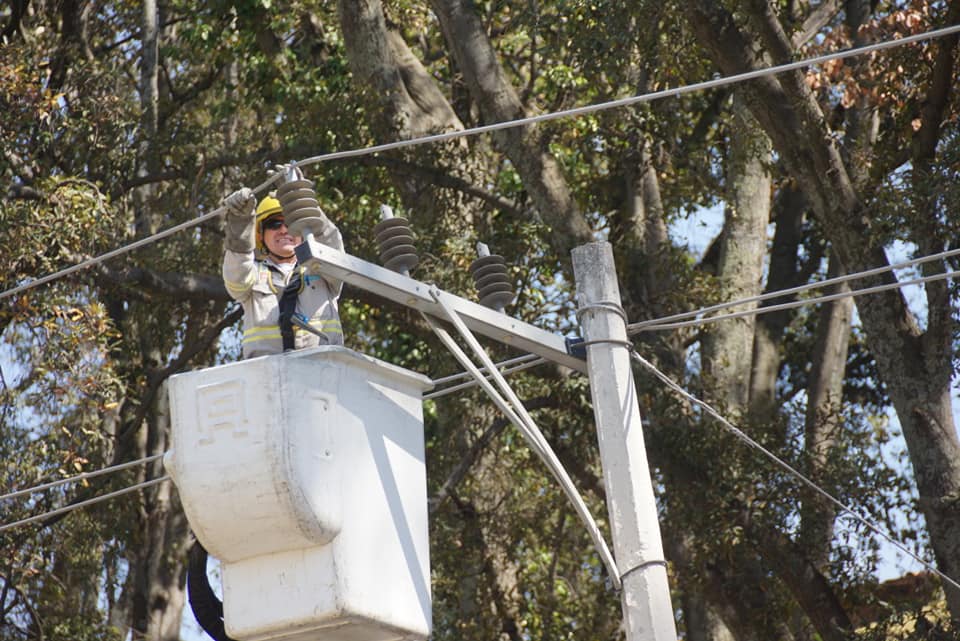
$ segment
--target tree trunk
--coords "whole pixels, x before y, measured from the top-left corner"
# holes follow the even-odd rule
[[[760,293],[764,255],[766,251],[766,228],[770,213],[771,180],[769,173],[769,142],[736,95],[734,101],[735,119],[730,138],[731,156],[726,178],[730,185],[721,240],[717,276],[724,290],[725,298],[731,300],[751,297]],[[711,397],[725,401],[730,409],[742,414],[748,408],[754,337],[755,316],[750,315],[708,326],[702,344],[702,366],[707,385],[712,391]],[[756,304],[730,309],[734,312],[755,308]]]
[[[683,609],[686,634],[684,638],[689,641],[737,641],[733,634],[716,612],[713,605],[709,603],[702,592],[692,590],[684,590],[681,603]]]
[[[754,342],[750,397],[751,401],[750,412],[757,422],[768,423],[778,420],[779,407],[776,390],[782,360],[780,350],[783,333],[795,313],[788,309],[775,312],[768,312],[758,316]],[[790,184],[781,186],[773,207],[776,226],[773,238],[765,293],[784,290],[799,285],[801,268],[798,262],[799,251],[803,238],[802,228],[806,206],[801,193]],[[786,302],[796,298],[777,298],[764,303],[760,307]]]
[[[758,539],[767,552],[765,562],[773,569],[788,588],[812,624],[816,632],[814,637],[827,641],[846,641],[850,638],[851,622],[844,608],[824,574],[810,561],[804,550],[776,530],[766,530],[758,533]]]
[[[137,553],[130,560],[131,597],[133,606],[131,616],[132,639],[151,641],[178,641],[182,614],[186,599],[185,575],[188,538],[188,528],[186,519],[177,501],[172,483],[167,482],[145,489],[141,497]],[[142,456],[150,456],[165,452],[169,444],[169,402],[166,383],[163,383],[142,438]],[[156,478],[163,474],[162,461],[155,461],[145,466],[141,481]]]
[[[142,35],[142,51],[140,71],[140,85],[141,125],[136,174],[139,179],[152,175],[158,164],[156,153],[153,148],[157,135],[159,112],[159,91],[158,87],[159,65],[159,18],[156,0],[145,0],[142,11],[143,18]],[[156,225],[151,215],[150,203],[154,193],[153,186],[149,182],[134,190],[134,226],[139,235],[145,236],[156,231]]]
[[[670,266],[663,258],[669,247],[669,240],[656,168],[653,163],[649,140],[641,133],[624,160],[623,178],[626,195],[622,206],[622,223],[611,231],[611,241],[618,256],[621,271],[631,275],[625,282],[625,305],[637,307],[629,310],[631,319],[650,318],[658,312],[650,307],[665,296],[674,283]]]
[[[370,125],[384,143],[463,129],[462,123],[432,78],[396,31],[388,28],[380,0],[342,0],[339,5],[340,18],[350,65],[358,84],[365,89],[370,103]],[[435,225],[435,221],[441,220],[448,236],[458,238],[471,235],[482,205],[464,193],[440,187],[429,172],[394,172],[390,174],[411,214],[411,223],[421,222],[423,228]],[[467,139],[420,147],[405,154],[413,163],[438,168],[471,184],[483,174],[481,159],[477,153],[470,154]],[[446,216],[450,211],[457,212],[457,217]]]
[[[627,228],[624,239],[626,245],[639,251],[648,256],[654,256],[669,244],[668,230],[665,221],[659,183],[650,148],[650,141],[641,136],[637,144],[636,152],[628,156],[625,172],[625,183],[627,194],[625,203]],[[662,290],[666,285],[656,280],[656,271],[646,270],[639,276],[646,281],[646,289],[651,290],[656,284]]]
[[[551,229],[551,243],[558,255],[565,258],[573,247],[595,240],[589,225],[577,207],[557,161],[547,151],[536,126],[528,125],[494,132],[494,139],[515,167],[543,220]],[[526,114],[514,88],[509,81],[471,1],[467,0],[432,0],[431,5],[438,18],[448,45],[463,75],[472,97],[479,105],[484,120],[489,123],[502,122],[524,118]]]
[[[459,597],[459,623],[465,630],[475,625],[479,630],[484,630],[483,619],[491,616],[495,618],[500,640],[506,641],[520,641],[524,636],[523,620],[520,614],[521,598],[518,575],[519,569],[513,555],[515,551],[504,534],[501,519],[497,518],[497,510],[504,509],[503,498],[497,493],[505,491],[502,482],[502,465],[498,464],[496,450],[488,447],[480,455],[471,474],[484,480],[471,495],[469,502],[455,497],[463,522],[463,533],[461,540],[464,546],[462,561],[465,566],[459,573],[458,587]],[[471,568],[468,562],[471,558],[477,565]]]
[[[127,595],[130,599],[129,626],[134,640],[175,641],[179,639],[180,620],[185,598],[184,569],[187,531],[185,518],[176,503],[170,503],[173,490],[169,482],[143,490],[138,524],[140,544],[130,560]],[[140,458],[165,452],[169,435],[169,410],[165,381],[155,380],[165,359],[153,335],[152,323],[170,324],[170,317],[154,318],[142,302],[131,303],[126,326],[130,344],[140,344],[140,363],[145,364],[147,389],[159,389],[146,411],[144,424],[132,426],[137,431],[135,457]],[[143,5],[142,52],[140,86],[142,139],[138,147],[137,177],[154,175],[160,163],[157,142],[159,99],[158,81],[159,11],[155,0],[146,0]],[[152,184],[146,183],[134,189],[134,227],[139,238],[157,232],[160,218],[155,210],[155,191]],[[156,461],[143,469],[139,481],[153,479],[163,474],[162,462]],[[118,452],[124,449],[122,444],[118,444]]]
[[[725,598],[715,593],[712,595],[717,603],[711,601],[702,581],[693,580],[699,575],[694,558],[696,542],[693,536],[675,532],[673,536],[665,537],[664,544],[668,557],[675,568],[682,586],[679,603],[683,613],[682,622],[682,629],[688,641],[738,641],[731,628],[727,626],[723,618]]]
[[[928,298],[929,315],[927,331],[921,332],[899,289],[860,297],[857,302],[868,345],[900,420],[916,479],[921,508],[926,519],[938,568],[948,576],[960,576],[960,512],[956,508],[960,499],[960,443],[953,418],[950,390],[955,322],[948,306],[944,308],[942,298]],[[800,182],[827,234],[840,261],[852,272],[889,265],[882,247],[873,242],[872,224],[825,118],[800,72],[754,80],[743,88],[752,95],[749,107],[774,144],[784,163]],[[733,18],[721,5],[703,0],[692,2],[689,22],[719,68],[728,76],[762,67]],[[960,590],[946,584],[947,599],[954,625],[960,625]],[[896,283],[896,276],[889,273],[861,279],[862,287]],[[786,56],[793,52],[774,17],[766,17],[771,32],[777,33]],[[939,42],[937,47],[956,48],[956,38]],[[927,270],[943,272],[943,263],[927,263]]]
[[[728,188],[724,227],[720,236],[716,278],[723,285],[724,299],[751,297],[760,291],[767,224],[770,210],[769,144],[740,102],[735,100],[735,125],[730,134],[730,163],[725,169]],[[691,633],[709,639],[735,638],[742,641],[766,638],[787,639],[785,629],[765,630],[761,613],[766,610],[769,597],[763,585],[767,580],[758,570],[757,561],[740,546],[728,551],[734,558],[718,558],[704,564],[704,585],[706,600],[692,612]],[[702,382],[707,398],[722,401],[724,414],[743,417],[749,403],[750,378],[755,322],[753,316],[708,325],[704,328],[701,343]],[[729,580],[734,574],[747,575],[749,579]]]
[[[760,292],[766,240],[766,228],[770,212],[769,143],[736,95],[734,101],[734,125],[730,134],[730,162],[726,170],[728,189],[724,227],[720,239],[720,248],[716,275],[723,288],[725,299],[733,300],[754,296]],[[721,401],[726,412],[731,417],[744,416],[748,410],[755,323],[755,315],[724,321],[705,327],[701,341],[701,358],[704,388],[708,398]],[[754,617],[745,617],[738,610],[744,599],[758,605],[767,601],[759,574],[756,581],[748,580],[733,588],[723,578],[708,582],[709,609],[716,608],[728,614],[717,617],[730,627],[740,641],[761,637],[752,624]],[[727,564],[721,561],[715,565],[719,573],[724,573]],[[730,311],[754,308],[753,304]],[[713,638],[724,638],[723,633]]]
[[[805,419],[805,449],[810,467],[809,475],[814,482],[822,486],[827,479],[825,472],[830,454],[836,443],[838,433],[842,428],[842,395],[853,308],[853,298],[846,298],[821,304],[809,384],[807,388],[807,407]],[[799,542],[805,553],[820,572],[825,572],[829,558],[833,536],[833,526],[837,511],[834,505],[821,496],[816,495],[803,502]],[[832,258],[828,274],[830,278],[844,275],[843,268]],[[849,286],[845,282],[822,293],[829,294],[849,291]]]

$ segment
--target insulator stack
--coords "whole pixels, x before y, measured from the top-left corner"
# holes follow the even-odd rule
[[[414,244],[414,239],[411,229],[407,220],[401,217],[394,217],[390,207],[382,204],[381,209],[382,220],[375,228],[375,235],[380,251],[381,264],[388,269],[406,275],[419,261]]]
[[[471,264],[470,269],[478,292],[481,305],[497,310],[502,312],[506,306],[513,302],[515,297],[503,256],[488,253],[487,246],[479,242],[477,246],[480,257]]]
[[[312,181],[304,179],[302,173],[295,167],[289,169],[286,176],[287,180],[277,187],[276,193],[282,208],[286,224],[291,234],[297,236],[305,236],[307,232],[313,234],[321,232],[327,224],[323,213],[319,206]]]

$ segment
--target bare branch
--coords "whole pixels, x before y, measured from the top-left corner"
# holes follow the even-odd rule
[[[138,267],[115,269],[100,263],[95,266],[99,279],[103,283],[122,287],[129,291],[138,286],[143,289],[138,294],[153,294],[169,297],[177,300],[216,301],[226,302],[231,300],[220,276],[213,276],[205,274],[187,274],[176,272],[159,272]],[[66,256],[72,263],[77,264],[91,258],[85,255],[71,253]]]
[[[794,48],[799,48],[808,42],[825,26],[834,19],[840,10],[840,0],[824,0],[808,15],[801,25],[800,29],[791,36],[791,41]]]
[[[933,68],[931,72],[929,89],[921,106],[921,126],[914,140],[914,159],[932,159],[941,136],[941,125],[945,120],[944,115],[949,103],[953,84],[956,80],[954,67],[957,47],[960,36],[953,34],[939,40],[935,45],[937,49]],[[960,4],[953,2],[946,18],[946,24],[955,24],[960,21]]]
[[[478,199],[517,218],[521,218],[527,214],[520,210],[515,202],[479,188],[462,179],[440,169],[417,164],[398,159],[378,155],[364,157],[360,159],[363,164],[374,166],[383,166],[393,171],[421,177],[443,187],[454,189]]]
[[[11,200],[15,199],[24,200],[36,200],[40,201],[45,200],[44,194],[35,188],[21,184],[12,184],[8,187],[7,196]]]
[[[124,425],[119,431],[116,439],[118,444],[115,455],[115,461],[119,462],[133,443],[133,437],[143,424],[164,381],[172,375],[182,370],[194,356],[210,347],[224,329],[233,324],[242,316],[242,308],[238,306],[227,314],[218,322],[210,326],[190,345],[184,345],[179,356],[164,368],[147,368],[147,379],[146,388],[140,398],[134,401],[129,398],[125,399],[122,413],[135,404],[136,410],[131,420],[124,421]]]
[[[432,515],[443,503],[446,499],[454,496],[456,488],[464,478],[486,448],[511,422],[505,418],[500,418],[492,423],[481,435],[478,439],[463,456],[460,461],[449,475],[435,495],[428,500],[429,511]],[[549,406],[553,403],[546,397],[540,397],[523,403],[528,410],[534,410]]]

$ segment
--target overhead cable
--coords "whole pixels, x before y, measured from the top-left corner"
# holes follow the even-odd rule
[[[112,499],[125,494],[161,483],[170,480],[170,476],[163,476],[96,497],[68,505],[40,514],[36,515],[10,523],[0,525],[0,532],[34,522],[52,517],[104,501]]]
[[[547,121],[583,115],[717,88],[799,69],[806,67],[927,40],[935,39],[960,32],[960,24],[948,27],[826,54],[806,59],[669,89],[646,93],[626,98],[470,128],[378,145],[314,156],[294,163],[300,166],[341,159],[369,155],[391,150],[444,141]],[[98,264],[184,230],[198,225],[223,213],[225,208],[221,207],[208,213],[111,251],[64,269],[30,281],[0,293],[0,300]],[[259,193],[280,178],[278,173],[253,189],[253,193]]]
[[[806,299],[775,305],[739,311],[707,318],[695,318],[710,312],[781,297],[841,283],[897,269],[901,269],[923,263],[960,254],[958,249],[869,270],[788,289],[779,290],[752,297],[727,302],[689,312],[680,313],[666,317],[628,324],[627,329],[629,336],[644,332],[682,328],[789,309],[847,298],[865,295],[896,288],[901,288],[960,276],[960,271],[955,270],[920,278]],[[529,354],[496,364],[508,374],[541,364],[545,359]],[[439,390],[424,395],[424,399],[434,398],[477,385],[474,380]],[[459,374],[435,380],[435,384],[466,378],[469,374],[464,372]],[[523,363],[514,367],[504,367],[514,363]]]
[[[960,249],[956,249],[895,264],[855,273],[788,289],[774,291],[760,295],[727,302],[689,312],[680,313],[666,317],[628,324],[627,329],[629,336],[644,332],[682,328],[789,309],[863,295],[960,276],[960,271],[951,271],[911,280],[892,283],[769,306],[739,311],[707,318],[695,318],[704,314],[733,307],[764,301],[842,283],[893,270],[906,268],[934,260],[951,257],[960,254]],[[546,360],[531,353],[496,364],[506,375],[542,364]],[[423,396],[424,400],[435,398],[478,385],[476,381],[471,380],[464,383],[436,390]],[[434,385],[470,377],[468,371],[434,380]]]
[[[69,483],[81,481],[110,473],[116,472],[150,462],[162,458],[164,454],[158,454],[132,461],[123,463],[93,471],[80,473],[75,475],[29,488],[19,490],[0,496],[1,501],[35,493],[61,485]]]
[[[506,368],[516,364],[527,362],[539,358],[534,354],[526,354],[520,356],[505,360],[495,364],[498,369]],[[460,372],[460,373],[431,380],[434,385],[443,385],[457,381],[471,378],[470,372]],[[480,372],[486,372],[486,368],[480,368]]]
[[[912,267],[931,261],[944,259],[960,255],[960,249],[954,249],[893,264],[865,270],[791,288],[767,292],[763,294],[718,304],[692,311],[679,313],[665,317],[632,323],[627,326],[628,333],[632,334],[653,329],[668,329],[664,325],[686,319],[690,319],[716,311],[769,300],[843,283],[900,269]],[[761,313],[786,308],[770,306],[762,309]],[[815,302],[825,302],[820,298],[806,300],[803,304]],[[902,285],[915,284],[919,281],[901,282]],[[929,280],[937,280],[942,278],[936,275]],[[717,320],[729,317],[723,316],[712,319]],[[861,293],[869,293],[864,290],[856,290]],[[918,282],[927,282],[925,279]]]
[[[143,247],[187,229],[193,228],[226,212],[226,207],[218,207],[217,209],[146,237],[142,238],[98,256],[83,261],[72,266],[22,284],[0,293],[0,300],[13,296],[22,292],[97,265],[111,259]],[[253,191],[258,193],[279,179],[279,174],[275,174],[256,187]]]
[[[960,24],[948,27],[822,55],[806,59],[683,86],[595,104],[466,129],[378,145],[366,148],[323,154],[298,161],[299,166],[333,160],[359,156],[428,143],[447,141],[457,138],[586,114],[703,91],[795,70],[810,66],[931,39],[938,38],[960,32]]]
[[[847,515],[886,540],[899,550],[954,587],[960,590],[960,583],[944,573],[909,549],[905,545],[868,519],[833,496],[791,465],[783,460],[735,426],[710,405],[687,391],[632,349],[630,356],[671,389],[691,404],[700,407],[736,437],[765,456],[779,467],[840,509],[842,513]]]
[[[532,368],[546,362],[546,359],[533,354],[528,354],[525,356],[516,358],[496,364],[500,370],[501,374],[505,376],[517,372]],[[480,385],[474,378],[463,383],[433,391],[423,395],[423,399],[428,400]],[[434,380],[434,384],[440,381],[451,379],[458,379],[472,376],[468,371],[461,374]],[[486,368],[480,368],[481,373],[488,379],[492,378],[491,374],[486,373]],[[518,363],[511,366],[505,366],[506,363]]]
[[[629,328],[629,334],[635,334],[641,332],[674,329],[691,326],[698,326],[719,321],[774,312],[809,305],[866,295],[899,288],[952,278],[960,275],[960,269],[906,281],[896,281],[892,283],[854,290],[786,303],[750,309],[711,317],[674,322],[657,321],[652,323],[646,322],[637,323]]]
[[[832,278],[791,288],[773,291],[759,295],[722,303],[688,312],[680,313],[660,318],[627,324],[628,335],[633,335],[643,332],[694,326],[736,318],[788,309],[873,293],[888,289],[899,288],[958,276],[960,272],[952,271],[912,280],[838,293],[776,305],[746,310],[708,318],[696,318],[702,315],[721,310],[753,303],[766,301],[847,282],[896,270],[913,267],[924,263],[960,255],[960,249],[954,249],[888,265]],[[531,354],[522,356],[500,362],[496,365],[505,374],[523,370],[540,364],[546,360]],[[470,381],[424,394],[423,399],[435,398],[478,385],[476,381]],[[434,380],[435,386],[471,377],[467,371]],[[522,363],[514,368],[514,363]]]

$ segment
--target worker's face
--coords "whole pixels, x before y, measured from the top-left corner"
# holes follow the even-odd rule
[[[288,256],[293,257],[295,247],[302,242],[301,236],[293,236],[289,232],[282,216],[274,216],[263,223],[263,235],[264,243],[271,253],[277,256],[286,257]]]

